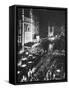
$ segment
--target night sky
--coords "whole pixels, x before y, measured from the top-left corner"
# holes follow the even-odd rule
[[[50,9],[46,8],[48,9],[44,8],[42,9],[36,8],[38,9],[33,8],[35,9],[32,9],[32,12],[35,17],[37,17],[37,19],[39,22],[39,32],[41,37],[46,37],[48,33],[48,25],[52,25],[50,26],[55,25],[53,26],[57,25],[59,27],[63,25],[65,26],[65,10],[61,9],[63,10],[58,9],[56,10]],[[29,15],[30,11],[30,9],[25,9],[25,14],[26,16]]]
[[[46,37],[46,36],[48,32],[47,33],[48,29],[48,25],[57,25],[58,27],[64,25],[65,25],[65,11],[61,10],[53,10],[39,9],[33,9],[33,14],[38,18],[39,24],[40,36],[42,37]]]

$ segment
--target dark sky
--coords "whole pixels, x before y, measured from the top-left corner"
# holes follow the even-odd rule
[[[60,26],[65,25],[65,10],[60,10],[46,9],[40,9],[36,8],[38,9],[32,9],[33,13],[34,16],[37,17],[37,18],[39,22],[39,28],[41,37],[45,37],[47,34],[48,29],[48,25],[55,25]],[[25,12],[26,10],[26,15],[30,15],[27,13],[31,12],[29,10],[31,9],[26,9]]]
[[[53,10],[39,9],[34,9],[33,12],[34,15],[37,16],[39,23],[39,28],[41,37],[45,37],[47,34],[48,29],[48,25],[59,25],[57,26],[65,25],[65,11],[61,10]]]

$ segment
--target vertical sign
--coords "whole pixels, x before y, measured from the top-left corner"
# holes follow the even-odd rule
[[[24,52],[24,9],[22,9],[22,48]]]

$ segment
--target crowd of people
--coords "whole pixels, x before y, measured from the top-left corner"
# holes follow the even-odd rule
[[[60,36],[56,38],[57,39],[52,41],[54,42],[49,41],[49,39],[45,39],[38,43],[33,44],[31,47],[32,48],[27,49],[23,52],[20,54],[19,55],[18,61],[17,64],[17,68],[18,66],[17,71],[17,81],[20,82],[26,82],[37,81],[41,81],[56,80],[60,80],[65,79],[65,63],[64,65],[65,61],[65,39],[64,39],[65,37],[62,33]],[[53,45],[52,48],[51,47],[50,49],[51,45]]]

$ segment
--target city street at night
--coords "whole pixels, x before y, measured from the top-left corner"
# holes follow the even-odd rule
[[[18,22],[17,43],[17,61],[17,82],[21,82],[20,83],[24,82],[41,81],[47,81],[64,80],[65,78],[65,17],[64,11],[57,10],[35,9],[20,9],[22,8],[18,9]]]

